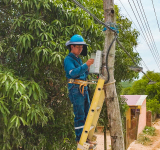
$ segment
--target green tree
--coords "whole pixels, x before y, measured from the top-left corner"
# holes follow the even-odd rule
[[[130,54],[137,64],[138,65],[139,65],[140,59],[139,54],[134,52],[133,49],[135,47],[138,45],[137,40],[139,33],[136,29],[132,29],[131,27],[132,23],[129,19],[124,16],[121,15],[119,11],[119,9],[116,5],[115,10],[117,15],[116,22],[119,26],[119,37],[118,35],[119,41],[123,43],[123,45],[128,52]],[[121,48],[117,43],[116,47],[115,64],[115,78],[117,82],[126,81],[131,81],[135,78],[138,78],[138,73],[135,72],[129,69],[129,66],[134,66],[134,64],[130,58],[128,56]]]
[[[74,34],[81,34],[87,42],[89,50],[88,53],[89,58],[91,52],[94,52],[98,49],[103,50],[104,35],[102,30],[103,26],[99,24],[89,15],[78,7],[70,0],[13,0],[0,0],[0,7],[0,85],[0,149],[5,150],[11,149],[14,150],[20,149],[29,150],[35,150],[44,149],[48,150],[71,149],[75,149],[73,117],[72,107],[68,97],[66,80],[63,65],[63,59],[68,53],[65,46],[65,42]],[[137,62],[139,62],[139,58],[138,54],[133,52],[133,46],[137,45],[138,32],[134,30],[131,30],[131,23],[128,19],[121,16],[118,11],[118,7],[115,7],[117,14],[117,23],[121,25],[119,37],[121,41]],[[115,77],[117,81],[117,87],[119,87],[118,83],[122,80],[126,80],[131,79],[137,76],[137,74],[128,70],[128,65],[130,65],[130,59],[126,58],[126,54],[117,46],[116,59]],[[103,11],[103,1],[94,0],[94,1],[83,0],[79,1],[84,4],[89,10],[102,20],[104,20]],[[84,61],[88,58],[82,58]],[[91,92],[93,93],[94,87]]]
[[[122,95],[129,95],[131,88],[132,87],[127,87],[128,88],[124,88],[122,91]]]
[[[128,88],[126,88],[124,89],[122,94],[125,95],[147,95],[147,110],[151,110],[154,113],[159,113],[160,96],[160,75],[159,73],[155,73],[152,71],[148,71],[146,75],[153,81],[155,82],[154,84],[150,84],[149,80],[148,79],[145,75],[141,78],[143,79],[138,80],[133,83],[132,87]]]
[[[144,95],[146,91],[145,92],[146,87],[148,84],[148,80],[142,80],[144,79],[140,80],[134,82],[130,91],[131,96],[132,95],[136,95],[134,94],[139,95]]]
[[[160,102],[156,99],[149,99],[147,102],[147,109],[153,112],[152,113],[152,114],[159,113],[160,113]]]

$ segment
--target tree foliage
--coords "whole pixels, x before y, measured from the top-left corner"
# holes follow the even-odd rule
[[[0,7],[0,85],[0,149],[5,150],[11,149],[14,150],[20,149],[29,150],[38,150],[42,149],[46,150],[73,149],[75,148],[73,118],[74,117],[71,104],[68,97],[66,80],[63,65],[63,61],[68,52],[65,47],[65,43],[73,34],[79,34],[83,36],[86,41],[89,49],[87,58],[82,58],[85,62],[92,52],[94,52],[98,49],[103,50],[104,42],[103,26],[97,23],[92,17],[75,5],[72,1],[68,0],[0,0]],[[139,58],[138,54],[133,52],[133,46],[137,45],[138,32],[134,30],[131,30],[131,22],[126,18],[121,16],[118,11],[118,7],[115,7],[117,15],[117,23],[121,25],[119,37],[121,41],[137,62],[139,62]],[[138,75],[133,72],[128,70],[128,65],[132,64],[130,60],[122,50],[117,46],[115,72],[115,77],[117,81],[117,87],[119,82],[122,80],[130,80]],[[79,1],[93,13],[102,20],[104,20],[103,11],[103,1],[93,0],[95,1],[84,0]],[[93,93],[94,87],[91,92]]]
[[[158,73],[156,73],[152,71],[148,71],[146,75],[153,81],[156,83],[152,84],[148,84],[150,83],[148,79],[145,75],[141,78],[143,79],[138,80],[133,83],[132,87],[128,88],[126,88],[123,90],[123,94],[126,95],[147,95],[147,109],[152,111],[154,115],[154,113],[159,113],[160,111],[159,107],[160,103],[160,74]]]
[[[153,112],[152,113],[152,114],[159,113],[160,113],[160,102],[156,99],[148,99],[147,104],[147,109]]]
[[[132,29],[131,24],[132,26],[132,22],[129,19],[124,16],[121,15],[118,7],[115,7],[116,14],[116,22],[119,26],[119,35],[118,37],[119,41],[123,43],[123,45],[127,51],[131,56],[138,66],[141,59],[140,60],[139,54],[134,52],[133,49],[135,47],[138,45],[137,38],[138,40],[139,33],[136,29]],[[134,78],[138,78],[138,73],[135,72],[131,70],[129,70],[129,66],[135,66],[135,65],[129,57],[118,44],[116,44],[115,67],[115,78],[117,82],[125,81],[129,80],[130,81],[134,79]]]

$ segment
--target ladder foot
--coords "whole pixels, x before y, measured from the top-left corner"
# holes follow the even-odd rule
[[[86,142],[90,144],[97,145],[97,142],[96,141],[92,141],[88,139],[87,140]]]
[[[92,147],[94,148],[90,148],[87,150],[97,150],[97,146]]]
[[[91,141],[96,141],[97,137],[96,135],[93,135]]]

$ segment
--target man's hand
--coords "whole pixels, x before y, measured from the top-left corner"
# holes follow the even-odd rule
[[[94,63],[94,59],[89,59],[86,63],[89,68],[90,66],[91,65]]]

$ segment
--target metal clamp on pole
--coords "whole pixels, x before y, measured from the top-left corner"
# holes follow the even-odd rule
[[[119,32],[119,25],[118,25],[115,23],[109,22],[104,23],[110,27],[110,29],[114,30],[118,35]],[[103,31],[106,31],[107,29],[108,28],[104,27]]]

